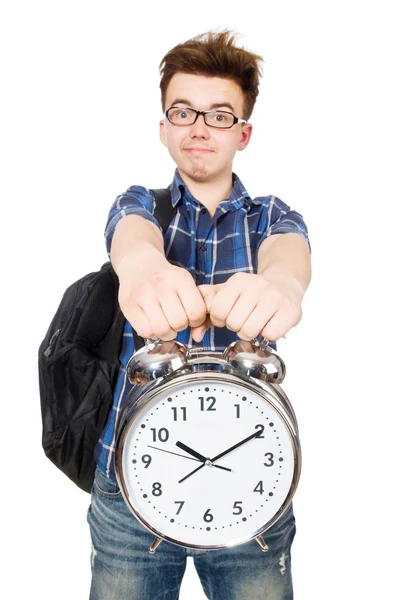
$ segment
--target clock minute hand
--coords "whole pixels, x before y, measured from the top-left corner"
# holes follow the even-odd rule
[[[213,462],[219,459],[225,455],[231,452],[238,447],[259,436],[262,432],[262,430],[260,430],[244,439],[238,443],[229,448],[213,458],[209,459]]]

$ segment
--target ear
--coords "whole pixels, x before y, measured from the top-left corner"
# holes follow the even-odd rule
[[[247,146],[248,145],[251,138],[252,132],[252,124],[250,123],[245,123],[247,124],[243,124],[242,129],[240,141],[238,148],[239,151],[244,150]]]
[[[162,119],[159,124],[159,129],[160,139],[163,144],[163,145],[167,147],[166,137],[165,130],[165,126],[164,119]]]

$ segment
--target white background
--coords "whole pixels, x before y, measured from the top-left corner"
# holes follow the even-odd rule
[[[3,590],[8,586],[7,598],[19,599],[38,595],[42,600],[87,599],[90,580],[90,538],[85,518],[90,497],[72,484],[44,456],[41,446],[41,423],[36,364],[37,349],[67,285],[98,267],[107,259],[102,234],[113,198],[133,184],[164,188],[172,179],[174,166],[158,139],[158,122],[161,117],[158,63],[171,46],[212,28],[229,27],[243,34],[239,42],[265,58],[264,77],[253,117],[254,135],[250,146],[236,157],[235,168],[251,195],[275,194],[303,214],[309,228],[313,254],[313,281],[305,299],[303,321],[278,347],[289,368],[284,387],[296,410],[300,426],[304,465],[295,504],[298,532],[292,551],[296,600],[366,599],[392,597],[394,575],[396,525],[394,496],[395,460],[395,280],[396,168],[396,34],[391,2],[333,1],[192,2],[134,3],[133,1],[5,1],[0,15],[1,73],[1,119],[2,311],[2,508]],[[181,600],[197,600],[205,598],[190,563],[181,593]]]

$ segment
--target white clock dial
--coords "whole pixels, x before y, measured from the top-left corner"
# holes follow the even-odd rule
[[[273,405],[251,387],[232,383],[226,379],[210,375],[201,381],[184,379],[162,390],[131,419],[123,438],[121,459],[124,496],[138,518],[163,538],[187,546],[217,547],[242,543],[260,532],[285,505],[293,485],[296,459],[296,448],[290,428]]]

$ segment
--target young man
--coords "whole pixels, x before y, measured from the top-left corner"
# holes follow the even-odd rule
[[[212,600],[292,600],[290,549],[295,530],[292,508],[265,534],[270,551],[263,554],[256,541],[233,548],[208,551],[188,550],[164,541],[154,556],[147,554],[154,537],[130,513],[121,495],[114,472],[115,428],[116,416],[130,388],[124,367],[134,350],[131,324],[141,336],[166,340],[176,339],[187,344],[198,342],[206,349],[220,351],[237,338],[250,340],[261,334],[274,342],[300,321],[302,298],[310,280],[310,258],[306,228],[301,216],[273,196],[252,199],[231,168],[235,154],[249,145],[253,126],[248,122],[258,91],[261,58],[236,46],[230,32],[204,34],[174,48],[163,58],[161,87],[164,118],[160,123],[160,138],[178,167],[169,188],[176,215],[165,233],[153,216],[154,198],[147,189],[136,185],[117,198],[110,212],[106,233],[108,249],[120,282],[119,303],[127,320],[121,357],[121,367],[109,420],[96,449],[97,469],[88,516],[93,544],[91,600],[126,600],[177,599],[187,557],[192,555],[206,595]]]

